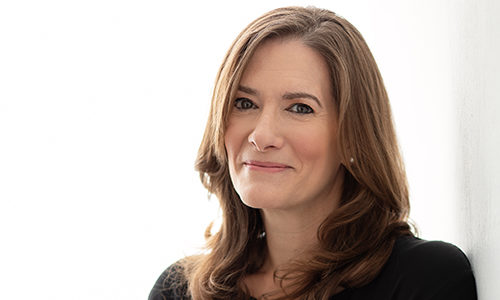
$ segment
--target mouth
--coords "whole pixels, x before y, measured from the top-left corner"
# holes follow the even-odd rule
[[[251,170],[257,171],[268,172],[272,173],[286,171],[284,170],[292,169],[292,167],[284,164],[272,162],[252,161],[246,161],[242,164]]]

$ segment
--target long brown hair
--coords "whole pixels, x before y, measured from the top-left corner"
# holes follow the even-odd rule
[[[338,139],[340,155],[345,173],[342,193],[339,207],[330,214],[318,229],[319,246],[308,261],[296,261],[280,273],[275,273],[276,278],[282,282],[287,281],[285,297],[305,299],[326,299],[342,288],[359,287],[373,280],[388,259],[396,237],[403,234],[412,234],[407,221],[409,210],[407,181],[394,130],[388,98],[381,76],[373,57],[362,36],[349,22],[330,11],[311,7],[287,7],[270,11],[248,25],[235,40],[226,55],[217,75],[209,117],[196,162],[196,167],[206,188],[219,199],[222,212],[222,224],[220,230],[214,234],[207,234],[207,254],[185,259],[186,277],[189,283],[189,291],[193,299],[247,299],[242,281],[245,276],[259,270],[265,258],[266,245],[263,224],[259,210],[247,206],[242,203],[231,182],[224,143],[224,134],[234,95],[245,67],[257,47],[265,40],[276,38],[296,38],[322,55],[329,67],[335,106],[338,113]]]

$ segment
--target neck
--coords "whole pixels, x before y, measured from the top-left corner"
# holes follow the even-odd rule
[[[273,271],[297,258],[302,257],[305,252],[317,245],[317,235],[318,227],[324,219],[315,219],[293,218],[281,215],[275,212],[262,211],[266,232],[267,251],[268,250],[266,262],[264,268],[269,271]]]
[[[281,281],[276,281],[275,275],[275,271],[286,269],[288,264],[295,260],[302,260],[307,259],[308,252],[313,249],[318,245],[318,240],[317,235],[319,226],[328,216],[332,212],[337,208],[341,196],[343,181],[343,172],[340,178],[335,181],[330,192],[325,197],[319,197],[313,201],[309,201],[300,207],[284,209],[274,209],[264,208],[260,209],[266,235],[267,253],[264,264],[258,272],[247,275],[244,279],[244,285],[249,291],[251,295],[258,296],[270,293],[278,293],[275,295],[281,295],[283,286]]]
[[[306,205],[297,208],[284,210],[274,209],[262,209],[261,212],[265,228],[267,247],[268,251],[266,261],[261,271],[266,272],[272,272],[296,259],[304,259],[309,251],[316,247],[318,244],[317,232],[320,225],[338,206],[341,193],[342,180],[337,180],[332,190],[328,197],[321,201],[317,201],[312,205]]]

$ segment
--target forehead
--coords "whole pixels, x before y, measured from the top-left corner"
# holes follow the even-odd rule
[[[240,81],[242,85],[258,88],[261,86],[265,87],[272,84],[276,88],[304,88],[316,90],[316,92],[331,95],[331,89],[332,85],[328,65],[325,59],[314,49],[306,45],[300,40],[287,38],[289,39],[274,39],[268,40],[259,45],[250,59],[243,73]]]

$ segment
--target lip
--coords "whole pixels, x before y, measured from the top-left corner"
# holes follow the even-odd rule
[[[249,160],[251,161],[245,161],[243,164],[251,170],[267,172],[272,173],[280,172],[293,168],[289,166],[284,164],[273,162],[268,162]]]

